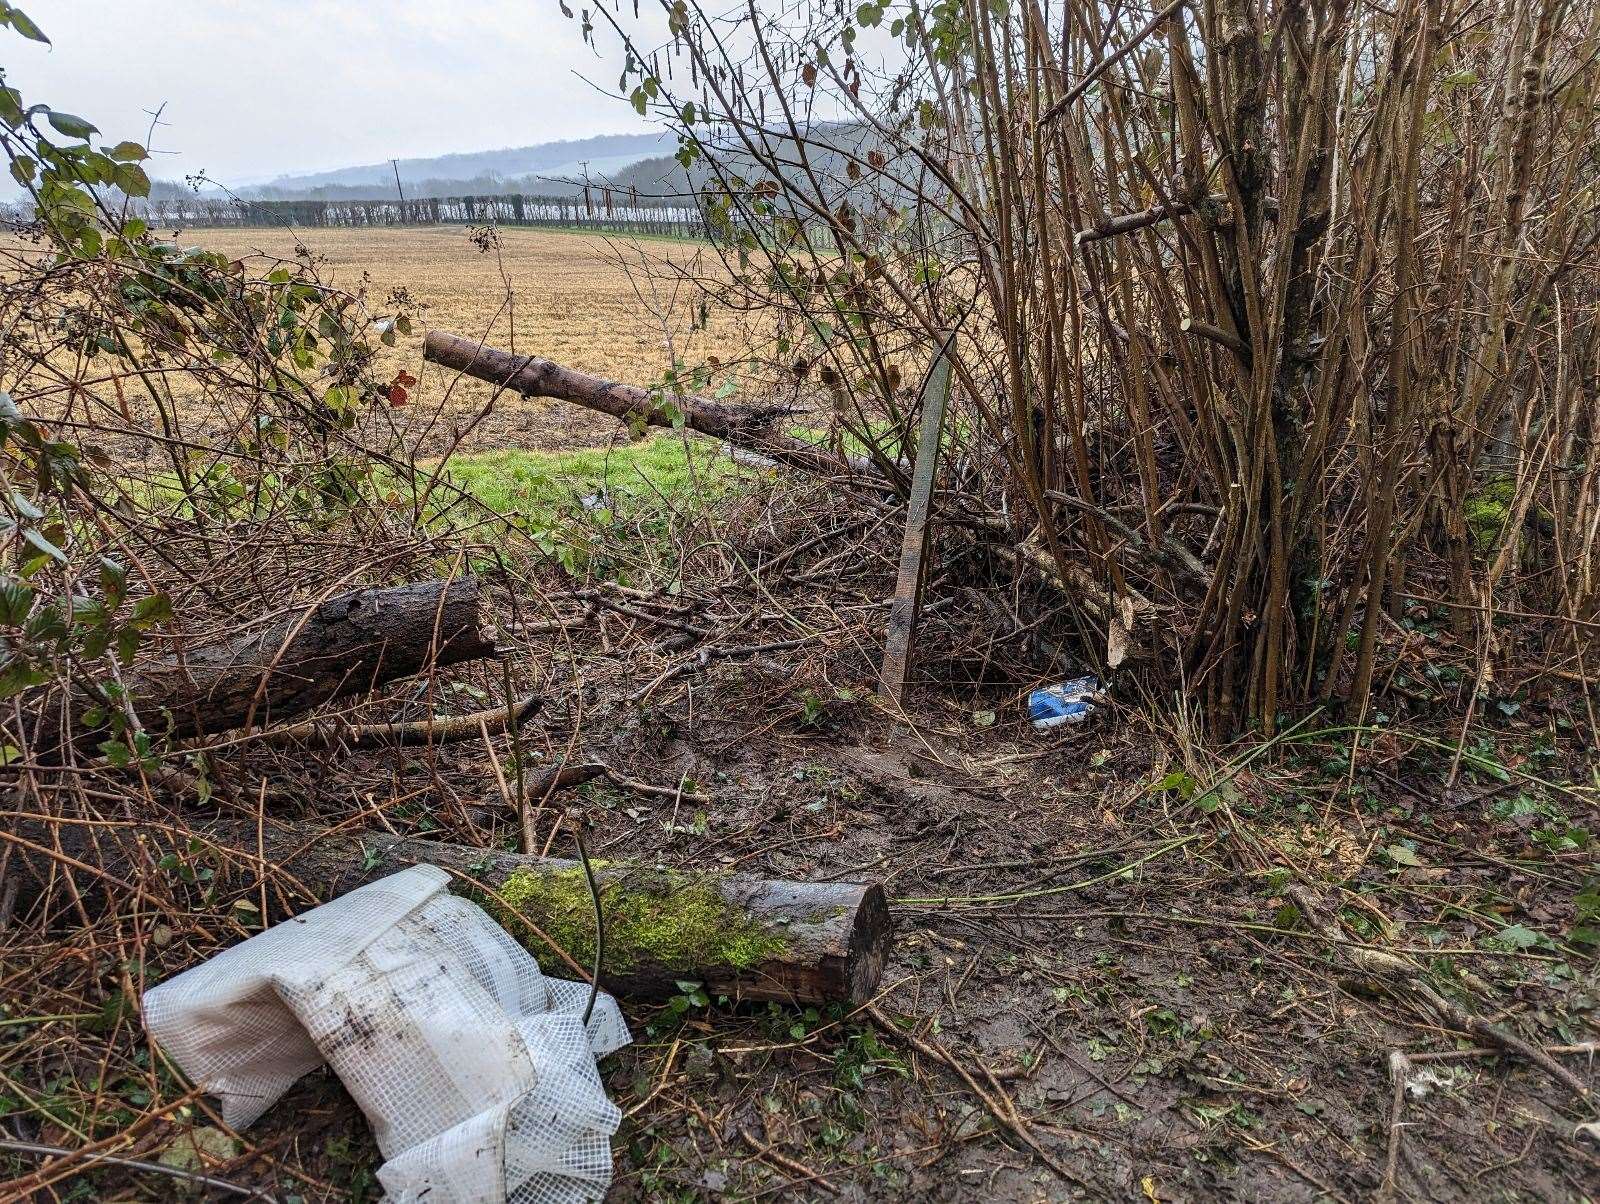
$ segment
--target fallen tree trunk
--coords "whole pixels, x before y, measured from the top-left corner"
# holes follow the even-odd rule
[[[126,694],[140,725],[152,734],[180,739],[242,727],[261,726],[339,698],[370,691],[391,680],[412,675],[431,665],[444,665],[494,654],[494,641],[482,625],[477,579],[463,577],[384,588],[362,588],[286,614],[226,641],[196,648],[125,674]],[[42,761],[60,760],[69,745],[81,755],[93,755],[108,737],[107,727],[85,722],[90,710],[108,711],[106,703],[77,688],[66,695],[58,688],[36,697],[31,706],[34,757]]]
[[[885,894],[878,884],[770,880],[719,871],[699,872],[605,864],[596,866],[606,927],[602,985],[620,997],[665,998],[682,993],[681,981],[699,982],[708,993],[738,1000],[858,1004],[871,999],[882,973],[891,928]],[[594,960],[594,914],[588,884],[578,861],[494,851],[370,831],[342,832],[267,820],[224,823],[193,832],[140,832],[135,850],[126,825],[108,831],[65,821],[53,832],[38,821],[24,824],[15,845],[32,898],[47,881],[71,875],[82,897],[101,894],[107,880],[135,880],[134,865],[152,865],[171,852],[197,869],[203,864],[215,870],[214,883],[224,890],[225,877],[255,900],[254,880],[220,865],[256,864],[258,855],[270,866],[268,898],[276,919],[343,894],[372,879],[420,863],[436,864],[459,876],[453,890],[479,902],[551,972],[563,977],[587,977]]]
[[[572,402],[625,420],[635,418],[651,425],[671,425],[671,418],[646,390],[590,376],[541,357],[513,355],[442,331],[430,331],[424,344],[424,359],[529,396],[548,397]],[[853,458],[846,460],[771,428],[776,411],[726,405],[704,399],[674,397],[689,428],[724,440],[731,446],[807,470],[827,474],[849,473],[888,492],[893,488],[888,477],[870,461]],[[1046,550],[1018,537],[1008,524],[994,516],[995,527],[965,515],[956,521],[1017,566],[1031,565],[1049,584],[1076,598],[1099,621],[1109,626],[1120,610],[1131,604],[1132,619],[1124,621],[1124,643],[1135,621],[1142,623],[1155,612],[1149,601],[1132,590],[1118,598],[1073,564],[1060,565]],[[1135,644],[1133,650],[1142,656],[1147,649]]]
[[[425,360],[527,396],[552,398],[580,405],[622,420],[670,428],[681,413],[682,423],[690,429],[793,466],[819,472],[862,472],[863,464],[845,459],[775,428],[775,423],[788,409],[734,405],[687,395],[655,396],[648,390],[582,373],[543,357],[512,354],[437,329],[428,333],[424,346]]]

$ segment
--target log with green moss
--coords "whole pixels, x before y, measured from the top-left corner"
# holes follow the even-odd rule
[[[602,985],[619,997],[662,998],[681,993],[687,980],[732,999],[807,1004],[838,1001],[853,1004],[869,1000],[881,977],[890,929],[885,893],[878,884],[771,880],[720,871],[695,871],[596,863],[606,930]],[[255,822],[221,824],[177,838],[148,831],[136,837],[146,848],[131,848],[128,827],[101,833],[93,843],[81,825],[60,826],[61,853],[122,876],[130,863],[156,864],[171,851],[187,862],[204,861],[224,889],[237,886],[253,898],[258,854],[273,868],[268,896],[277,920],[343,894],[369,881],[422,862],[441,866],[456,875],[455,891],[480,903],[554,975],[579,978],[573,967],[592,966],[595,930],[592,899],[581,867],[576,861],[502,852],[369,831],[335,832],[268,820],[258,836]],[[22,862],[35,876],[77,874],[67,860],[23,848]],[[89,893],[100,884],[86,876],[80,885]],[[546,937],[562,948],[570,962],[553,951]],[[193,852],[192,834],[203,843]]]

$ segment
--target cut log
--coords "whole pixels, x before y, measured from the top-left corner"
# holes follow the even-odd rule
[[[128,698],[142,726],[154,736],[188,737],[271,723],[338,698],[368,692],[391,680],[416,674],[431,665],[444,665],[494,654],[494,641],[481,622],[479,585],[474,577],[465,577],[384,588],[363,588],[282,615],[223,642],[187,649],[182,655],[141,667],[124,675]],[[84,690],[66,696],[54,689],[33,699],[29,711],[34,756],[43,761],[60,760],[68,742],[81,755],[93,755],[109,734],[84,722],[90,708],[107,709]]]
[[[659,999],[683,993],[685,980],[735,1000],[859,1004],[871,998],[882,974],[891,929],[886,899],[880,884],[770,880],[720,871],[704,872],[597,863],[606,928],[602,985],[620,997]],[[126,826],[92,835],[84,824],[61,823],[58,854],[47,852],[57,838],[39,823],[24,824],[17,843],[26,903],[50,877],[73,876],[83,898],[98,895],[110,880],[129,879],[131,864],[153,864],[169,853],[214,868],[217,887],[238,886],[256,900],[254,871],[224,870],[223,865],[255,865],[259,853],[274,868],[267,896],[276,920],[348,892],[368,881],[419,863],[437,864],[459,876],[454,891],[477,900],[551,972],[563,977],[587,977],[593,964],[594,920],[591,895],[578,861],[508,853],[368,831],[340,832],[267,820],[258,834],[254,821],[223,823],[191,834],[209,847],[194,853],[190,833],[141,832],[137,851]]]
[[[424,344],[425,360],[527,396],[557,399],[589,408],[622,420],[663,427],[673,426],[679,417],[687,428],[786,464],[817,472],[863,472],[863,463],[845,459],[775,428],[777,420],[789,412],[788,407],[757,407],[729,404],[687,395],[660,396],[645,389],[586,374],[541,357],[511,354],[441,330],[429,331]]]

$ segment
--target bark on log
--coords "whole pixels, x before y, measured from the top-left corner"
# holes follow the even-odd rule
[[[384,588],[362,588],[286,614],[222,643],[189,649],[184,654],[127,673],[124,680],[134,712],[149,733],[181,738],[270,723],[341,697],[367,692],[391,680],[415,674],[431,664],[444,665],[494,654],[494,642],[481,623],[479,587],[475,578],[463,577]],[[82,755],[93,755],[108,734],[83,722],[87,710],[105,707],[86,692],[53,690],[33,702],[34,756],[45,761],[61,759],[68,741]]]
[[[838,1001],[856,1005],[870,999],[881,977],[891,929],[886,899],[880,884],[770,880],[719,871],[702,872],[597,864],[607,941],[601,984],[619,997],[666,998],[682,992],[678,982],[692,980],[733,999],[808,1004]],[[283,872],[270,875],[267,895],[276,920],[285,916],[281,897],[288,896],[296,912],[346,893],[369,880],[424,862],[461,874],[452,890],[475,898],[553,974],[573,978],[573,966],[556,955],[530,924],[561,946],[586,977],[593,960],[594,917],[591,896],[578,861],[516,854],[368,831],[330,833],[318,827],[265,820],[258,845],[265,862]],[[140,833],[143,850],[74,822],[59,825],[59,852],[116,880],[132,878],[133,863],[152,864],[168,852],[246,867],[257,861],[258,835],[255,823],[229,821],[191,833],[223,854],[189,854],[190,834]],[[30,822],[16,847],[30,899],[50,878],[71,875],[85,898],[103,892],[106,880],[42,851],[56,843],[51,831]],[[216,885],[244,887],[255,900],[255,872],[216,868]]]
[[[546,397],[574,403],[623,420],[665,427],[673,425],[674,415],[645,389],[585,374],[542,357],[511,354],[440,330],[429,331],[424,346],[425,360],[527,396]],[[775,422],[787,409],[731,405],[699,397],[674,395],[670,400],[681,412],[686,427],[787,464],[816,472],[860,472],[862,466],[775,428]]]

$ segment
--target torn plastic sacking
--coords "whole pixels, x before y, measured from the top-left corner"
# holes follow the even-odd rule
[[[601,1198],[611,1179],[610,1138],[622,1119],[601,1085],[594,1059],[631,1041],[614,999],[601,993],[586,1030],[582,1020],[590,985],[543,976],[533,958],[478,906],[447,893],[448,874],[435,866],[416,866],[366,886],[261,933],[145,993],[146,1022],[169,1056],[197,1084],[219,1098],[224,1122],[241,1129],[260,1117],[301,1075],[327,1062],[365,1112],[386,1161],[377,1174],[391,1202],[441,1204],[557,1204]]]

